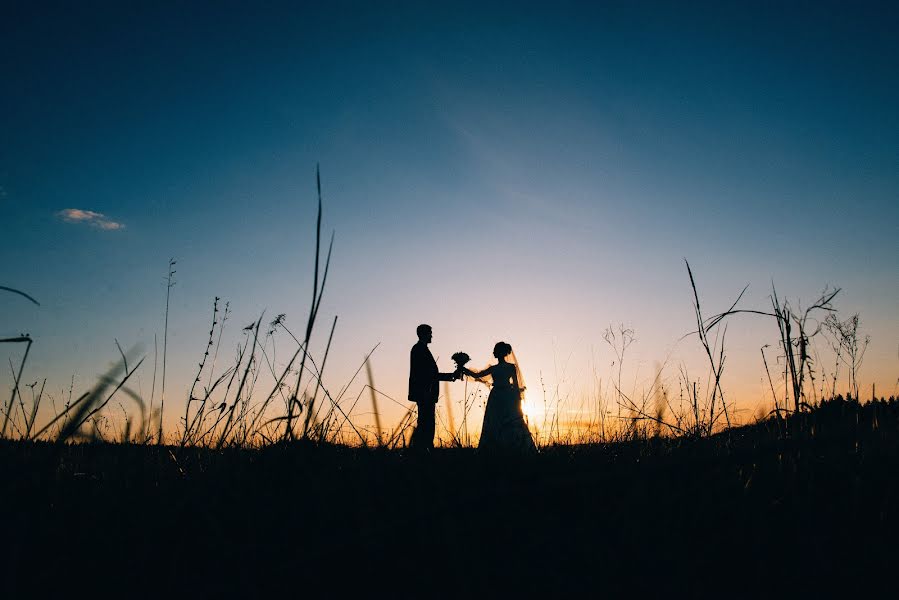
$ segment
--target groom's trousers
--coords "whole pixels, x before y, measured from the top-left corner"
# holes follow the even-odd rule
[[[433,441],[435,433],[435,414],[436,404],[432,402],[417,402],[418,416],[417,424],[411,439],[410,447],[421,450],[433,448]]]

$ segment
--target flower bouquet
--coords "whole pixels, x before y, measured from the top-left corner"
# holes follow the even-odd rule
[[[456,372],[461,378],[462,370],[465,366],[470,360],[470,356],[463,352],[456,352],[451,358],[456,364]]]

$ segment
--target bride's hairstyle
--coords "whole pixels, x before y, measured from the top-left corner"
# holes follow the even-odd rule
[[[512,353],[512,348],[510,344],[501,341],[496,344],[494,348],[494,354],[497,358],[501,357],[505,358]]]

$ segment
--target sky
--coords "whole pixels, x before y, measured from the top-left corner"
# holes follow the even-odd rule
[[[767,309],[771,290],[807,307],[827,285],[842,288],[834,303],[842,319],[859,312],[862,332],[871,338],[860,375],[862,388],[896,394],[899,381],[899,279],[897,275],[899,208],[899,9],[889,3],[844,2],[736,3],[370,3],[64,3],[6,2],[0,10],[0,196],[2,285],[25,291],[41,303],[38,307],[13,294],[0,294],[0,337],[29,333],[36,340],[22,381],[48,380],[47,389],[59,399],[72,383],[84,390],[118,357],[117,344],[149,359],[133,383],[144,397],[151,386],[155,335],[161,353],[168,259],[177,260],[168,327],[167,425],[175,426],[207,339],[214,297],[231,303],[221,354],[233,358],[244,325],[285,312],[287,326],[301,333],[311,297],[316,207],[315,171],[321,165],[324,234],[336,233],[331,267],[312,347],[320,356],[333,316],[338,317],[325,384],[340,390],[376,345],[370,364],[388,423],[405,413],[408,354],[419,322],[434,326],[433,353],[445,372],[459,349],[486,366],[495,341],[511,342],[526,378],[532,422],[548,397],[576,404],[597,379],[606,385],[618,375],[603,330],[621,325],[635,330],[624,368],[627,390],[640,395],[660,365],[673,391],[681,364],[703,382],[707,372],[693,329],[692,294],[683,259],[690,260],[706,313],[725,310],[748,283],[741,307]],[[729,320],[724,388],[745,417],[772,402],[759,348],[778,341],[774,321],[742,315]],[[6,343],[3,356],[17,365],[23,348]],[[450,391],[458,405],[465,388],[458,382]],[[289,354],[284,332],[276,364]],[[815,366],[832,372],[831,357]]]

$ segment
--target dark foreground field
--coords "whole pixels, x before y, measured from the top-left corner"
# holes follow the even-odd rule
[[[299,445],[223,452],[121,445],[55,445],[6,442],[1,445],[3,537],[0,571],[5,598],[62,593],[170,597],[301,597],[313,594],[428,597],[533,594],[552,596],[697,595],[806,597],[846,590],[896,592],[899,551],[899,404],[834,402],[787,423],[771,421],[702,440],[651,440],[610,445],[549,448],[536,457],[516,460],[485,457],[466,449],[439,450],[422,458],[385,451]]]

